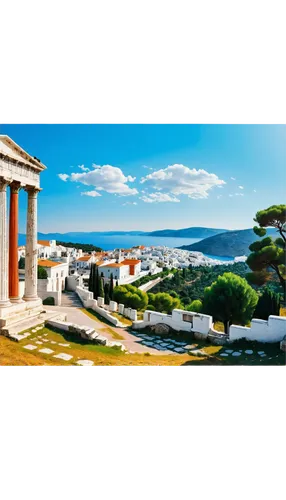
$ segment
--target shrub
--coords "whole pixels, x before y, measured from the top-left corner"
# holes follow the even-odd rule
[[[44,267],[40,266],[38,266],[38,270],[37,273],[38,279],[47,279],[48,275],[46,269]]]
[[[199,313],[202,312],[203,306],[202,301],[200,300],[193,300],[185,309],[188,311]]]
[[[47,297],[47,298],[43,300],[43,305],[55,305],[55,301],[54,297]]]
[[[260,296],[254,312],[253,317],[259,319],[268,320],[269,315],[273,315],[280,316],[280,295],[272,291],[267,287]]]
[[[154,307],[155,311],[161,312],[169,314],[173,309],[180,308],[182,307],[181,303],[179,299],[175,297],[172,297],[170,294],[162,292],[162,293],[153,294],[153,293],[148,294],[149,301],[149,305],[150,304]]]

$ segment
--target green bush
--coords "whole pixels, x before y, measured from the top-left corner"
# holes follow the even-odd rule
[[[43,300],[43,305],[55,305],[55,301],[54,297],[47,297],[47,298]]]
[[[37,275],[38,279],[47,279],[48,275],[46,269],[44,267],[40,266],[38,266],[38,270]]]
[[[276,293],[268,288],[265,288],[263,292],[259,297],[253,316],[255,318],[259,319],[268,320],[269,315],[273,315],[280,316],[280,294]]]
[[[171,313],[173,309],[181,309],[182,307],[182,303],[181,305],[180,299],[171,296],[170,294],[166,293],[159,293],[155,294],[151,293],[149,295],[148,293],[149,304],[153,306],[155,310],[156,311],[169,314]],[[149,305],[148,308],[150,307]]]
[[[201,313],[203,309],[203,306],[202,301],[198,300],[193,300],[188,306],[187,305],[185,309],[188,311],[199,313]]]

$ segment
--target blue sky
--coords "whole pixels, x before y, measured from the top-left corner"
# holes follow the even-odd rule
[[[198,226],[226,228],[230,229],[251,227],[256,211],[276,203],[285,203],[286,168],[286,127],[269,125],[64,125],[0,125],[0,134],[6,134],[31,154],[38,157],[48,168],[41,176],[42,191],[39,196],[38,213],[38,229],[42,232],[95,231],[124,230],[149,230]],[[20,192],[20,232],[25,232],[26,193]]]

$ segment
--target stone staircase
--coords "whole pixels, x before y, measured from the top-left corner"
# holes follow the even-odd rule
[[[76,292],[64,292],[66,293],[62,293],[61,300],[61,307],[72,307],[81,308],[84,306],[83,305],[79,297]]]

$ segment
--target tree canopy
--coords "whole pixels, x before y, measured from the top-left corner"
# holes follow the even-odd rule
[[[248,284],[246,280],[230,272],[227,272],[217,278],[217,279],[211,286],[206,288],[205,291],[203,305],[204,303],[204,312],[213,316],[215,320],[223,321],[225,332],[228,333],[229,326],[234,322],[244,325],[251,319],[258,300],[258,296],[254,289]]]
[[[246,261],[253,273],[248,274],[247,278],[250,283],[260,285],[264,283],[271,277],[271,273],[276,273],[285,296],[286,292],[286,258],[285,254],[286,240],[286,205],[273,205],[268,208],[257,212],[254,220],[260,226],[254,226],[253,230],[258,236],[263,237],[266,233],[266,227],[275,227],[281,236],[274,240],[270,237],[266,237],[253,243],[249,247],[251,252]]]
[[[140,310],[146,308],[148,303],[148,298],[147,293],[131,285],[125,284],[127,285],[120,285],[115,287],[113,291],[113,297],[116,302],[124,304],[127,307]]]
[[[182,305],[179,298],[178,297],[174,297],[171,295],[167,293],[161,292],[163,293],[155,293],[157,294],[149,293],[148,296],[149,304],[153,306],[156,311],[169,314],[171,313],[173,309],[181,309]]]

